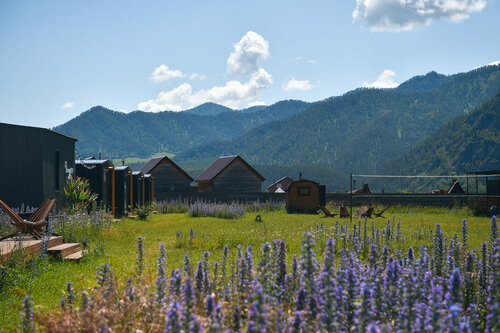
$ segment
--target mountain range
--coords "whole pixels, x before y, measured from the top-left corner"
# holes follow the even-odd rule
[[[486,66],[466,73],[444,75],[434,72],[414,77],[392,89],[357,89],[343,95],[312,103],[294,100],[282,101],[269,106],[258,106],[242,110],[232,110],[220,105],[207,103],[187,111],[150,113],[137,111],[126,114],[99,107],[93,108],[53,130],[78,138],[77,148],[83,157],[100,153],[107,158],[146,157],[162,152],[175,154],[174,161],[195,176],[220,156],[238,154],[260,170],[269,183],[286,175],[293,177],[301,170],[305,176],[325,184],[330,191],[346,187],[346,174],[353,173],[396,172],[421,173],[429,172],[446,173],[483,168],[499,168],[498,159],[484,159],[484,154],[459,154],[456,161],[450,162],[447,152],[456,156],[452,148],[466,146],[471,150],[484,152],[498,149],[498,126],[483,130],[484,121],[473,121],[469,116],[478,114],[480,105],[497,95],[500,84],[500,66]],[[460,128],[461,133],[475,133],[475,144],[462,143],[450,133],[446,134],[449,128]],[[429,141],[440,146],[428,151],[419,146],[429,147]],[[410,157],[418,153],[425,156],[412,163]],[[444,155],[441,160],[430,158],[431,153]],[[492,108],[493,116],[498,118],[498,109]],[[406,160],[412,168],[405,166]],[[438,167],[431,169],[436,162]]]

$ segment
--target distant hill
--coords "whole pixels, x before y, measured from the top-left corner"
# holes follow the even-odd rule
[[[433,71],[421,76],[416,76],[404,82],[398,86],[395,90],[403,92],[415,92],[432,90],[437,88],[453,80],[453,76],[449,76],[445,75]]]
[[[183,111],[183,112],[187,113],[200,115],[207,116],[214,116],[220,113],[224,112],[233,111],[233,110],[227,107],[213,103],[209,102],[198,106],[194,108]]]
[[[81,156],[97,155],[100,151],[103,157],[110,158],[137,157],[148,157],[159,152],[165,152],[176,154],[198,145],[208,142],[233,139],[260,125],[273,121],[287,119],[309,107],[311,103],[301,101],[287,100],[263,107],[256,107],[241,111],[234,111],[225,107],[211,103],[207,103],[186,112],[167,112],[151,113],[136,111],[127,114],[110,110],[100,106],[94,107],[62,125],[55,127],[54,130],[78,139],[77,148]],[[208,113],[218,113],[215,115],[201,116],[206,109]]]
[[[429,74],[425,77],[410,80],[403,84],[403,89],[359,89],[341,96],[316,103],[305,110],[286,120],[266,123],[235,139],[205,144],[177,155],[176,160],[190,165],[195,161],[224,155],[239,154],[251,163],[265,165],[286,165],[309,164],[328,166],[339,174],[366,172],[374,172],[386,163],[406,153],[417,144],[436,131],[447,121],[471,111],[496,94],[500,85],[500,66],[488,66],[466,73],[456,74],[445,80],[441,75]]]
[[[418,145],[402,156],[388,163],[379,171],[384,174],[409,175],[423,174],[427,175],[464,174],[468,171],[491,170],[500,170],[500,92],[491,100],[482,104],[479,108],[465,115],[459,116],[448,122]],[[407,188],[416,188],[428,190],[432,184],[440,184],[446,187],[450,180],[429,181],[427,178],[420,180],[414,180],[405,183],[399,182],[400,188],[404,183]]]

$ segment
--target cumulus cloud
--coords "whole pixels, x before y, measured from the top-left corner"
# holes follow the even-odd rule
[[[145,101],[138,104],[138,109],[143,111],[154,112],[167,110],[172,111],[179,111],[199,105],[208,102],[212,102],[224,105],[231,108],[235,108],[239,107],[241,103],[250,103],[255,102],[261,91],[265,90],[273,82],[272,77],[265,69],[261,68],[259,63],[261,59],[267,58],[269,54],[269,44],[264,38],[255,32],[249,31],[242,38],[239,42],[234,45],[234,50],[229,56],[227,63],[227,70],[230,74],[238,76],[246,81],[231,80],[227,82],[222,86],[214,86],[209,89],[201,89],[197,91],[193,91],[193,87],[188,83],[184,83],[171,90],[160,92],[156,98]],[[205,79],[203,75],[193,74],[187,76],[181,73],[185,77],[192,79]],[[164,67],[168,72],[168,67]]]
[[[138,104],[138,109],[144,111],[155,112],[167,110],[174,111],[179,111],[196,106],[209,101],[227,106],[233,108],[237,108],[241,102],[249,102],[254,100],[259,94],[263,90],[269,86],[272,82],[272,77],[264,69],[260,69],[253,73],[251,77],[245,84],[238,81],[229,81],[223,86],[215,86],[207,90],[202,89],[194,93],[191,84],[185,83],[169,91],[160,92],[156,99],[152,99]]]
[[[241,39],[239,42],[234,45],[234,50],[230,55],[227,61],[227,69],[230,74],[235,75],[247,75],[256,71],[260,68],[259,61],[262,59],[266,59],[269,55],[269,43],[260,35],[252,31],[248,31]]]
[[[374,82],[370,83],[366,83],[365,82],[364,87],[371,88],[394,88],[398,86],[399,84],[395,82],[394,83],[395,72],[391,70],[387,69],[385,69]]]
[[[172,79],[177,78],[188,78],[192,80],[196,79],[205,80],[206,76],[195,73],[189,75],[181,72],[180,70],[174,70],[163,64],[154,69],[154,70],[150,77],[150,79],[156,83],[158,83]]]
[[[73,102],[67,102],[63,104],[62,107],[64,109],[68,109],[73,108],[73,107],[75,103]]]
[[[261,101],[253,101],[255,102],[248,103],[247,108],[253,107],[256,106],[266,106],[267,104],[265,102]]]
[[[356,0],[356,7],[352,14],[354,20],[361,21],[373,31],[407,31],[423,27],[429,25],[433,20],[442,19],[448,19],[454,22],[459,22],[468,18],[475,12],[481,12],[486,5],[486,0]]]
[[[293,77],[292,79],[282,85],[283,90],[288,92],[289,91],[307,91],[312,89],[314,85],[310,84],[309,80],[297,80]]]
[[[484,67],[491,66],[498,66],[500,65],[500,61],[495,61],[493,62],[492,62],[488,64],[475,67],[474,70],[477,69]]]

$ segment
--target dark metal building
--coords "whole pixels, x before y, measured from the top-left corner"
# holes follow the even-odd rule
[[[155,185],[154,177],[150,174],[145,174],[144,177],[144,197],[145,203],[150,203],[155,201],[154,191]]]
[[[198,184],[199,192],[214,192],[237,193],[243,193],[262,192],[262,182],[266,179],[260,174],[238,155],[235,156],[231,156],[221,157],[217,160],[199,176],[195,180]]]
[[[154,176],[155,185],[154,188],[154,197],[158,200],[164,200],[168,197],[166,195],[173,192],[189,192],[191,188],[191,184],[194,179],[190,176],[181,168],[166,156],[151,159],[148,163],[143,166],[140,171],[144,174],[150,174]]]
[[[61,209],[65,204],[64,186],[68,175],[74,171],[75,157],[75,143],[77,139],[66,136],[48,129],[0,123],[0,199],[12,207],[19,207],[23,204],[32,207],[37,207],[46,199],[55,198],[57,207]]]
[[[133,184],[132,171],[130,167],[126,166],[119,166],[115,168],[115,216],[120,217],[126,215],[129,211],[129,207],[133,206],[132,191]]]
[[[144,193],[144,176],[142,172],[140,171],[136,171],[132,173],[133,183],[132,189],[133,197],[134,208],[138,206],[141,206],[145,204],[145,199],[143,195]]]
[[[96,193],[98,196],[97,200],[98,204],[103,206],[107,209],[112,211],[114,204],[114,196],[112,183],[113,179],[114,167],[111,161],[107,160],[91,159],[75,160],[75,172],[77,176],[87,179],[89,182],[91,192]]]

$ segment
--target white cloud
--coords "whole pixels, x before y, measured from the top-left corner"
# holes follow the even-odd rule
[[[370,83],[364,83],[363,87],[372,88],[394,88],[398,86],[399,84],[394,82],[395,72],[391,70],[387,69],[385,69],[374,82]]]
[[[260,69],[253,73],[250,79],[245,84],[238,81],[229,81],[223,86],[215,86],[207,90],[202,89],[193,93],[191,84],[185,83],[169,91],[160,92],[156,99],[152,99],[138,104],[138,109],[143,111],[154,112],[167,110],[174,111],[179,111],[199,105],[208,102],[212,102],[232,108],[237,108],[241,102],[251,102],[258,96],[260,92],[268,87],[272,82],[272,77],[264,69]]]
[[[64,109],[68,109],[73,108],[73,107],[75,103],[73,102],[68,102],[64,103],[61,107]]]
[[[257,71],[260,67],[258,62],[262,59],[266,59],[269,55],[269,43],[260,35],[252,31],[248,31],[241,39],[239,42],[234,45],[234,50],[230,55],[227,61],[227,69],[230,74],[235,75],[247,75]]]
[[[154,69],[154,70],[150,77],[150,79],[156,83],[159,83],[170,79],[177,78],[182,78],[186,77],[186,74],[184,74],[179,70],[173,70],[169,69],[166,65],[163,64]]]
[[[194,92],[192,86],[186,82],[171,90],[160,92],[156,98],[145,101],[138,104],[138,109],[143,111],[154,112],[167,110],[172,111],[179,111],[199,105],[208,102],[212,102],[224,105],[231,108],[238,108],[241,103],[250,103],[255,101],[259,95],[261,91],[265,90],[273,82],[272,77],[267,71],[260,67],[260,59],[264,59],[268,57],[269,53],[269,46],[262,36],[254,32],[250,31],[243,36],[239,42],[234,45],[234,50],[229,56],[227,63],[227,71],[231,74],[245,78],[246,82],[242,83],[241,81],[233,80],[227,82],[222,86],[214,86],[209,89],[201,89]],[[185,78],[205,80],[205,75],[192,74],[188,76],[181,73]],[[162,64],[167,71],[169,68]]]
[[[267,104],[265,102],[261,101],[256,101],[254,102],[248,103],[247,108],[253,107],[256,106],[266,106]]]
[[[310,80],[297,80],[293,77],[292,79],[282,85],[283,90],[286,91],[307,91],[312,89],[313,87],[312,83],[311,85],[309,81]]]
[[[468,18],[475,12],[481,12],[486,5],[486,0],[356,0],[356,7],[352,14],[354,20],[361,21],[373,31],[407,31],[423,27],[429,25],[433,20],[442,19],[448,19],[454,22],[459,22]]]
[[[474,68],[474,70],[477,69],[484,67],[491,66],[496,66],[500,65],[500,61],[496,61],[489,63],[490,64],[482,65],[478,66]]]
[[[189,75],[181,72],[180,70],[175,70],[169,69],[169,67],[163,64],[154,69],[154,70],[150,77],[150,79],[156,83],[158,83],[172,79],[177,78],[188,78],[192,80],[197,79],[203,80],[206,79],[205,75],[201,75],[196,73],[190,74]]]

